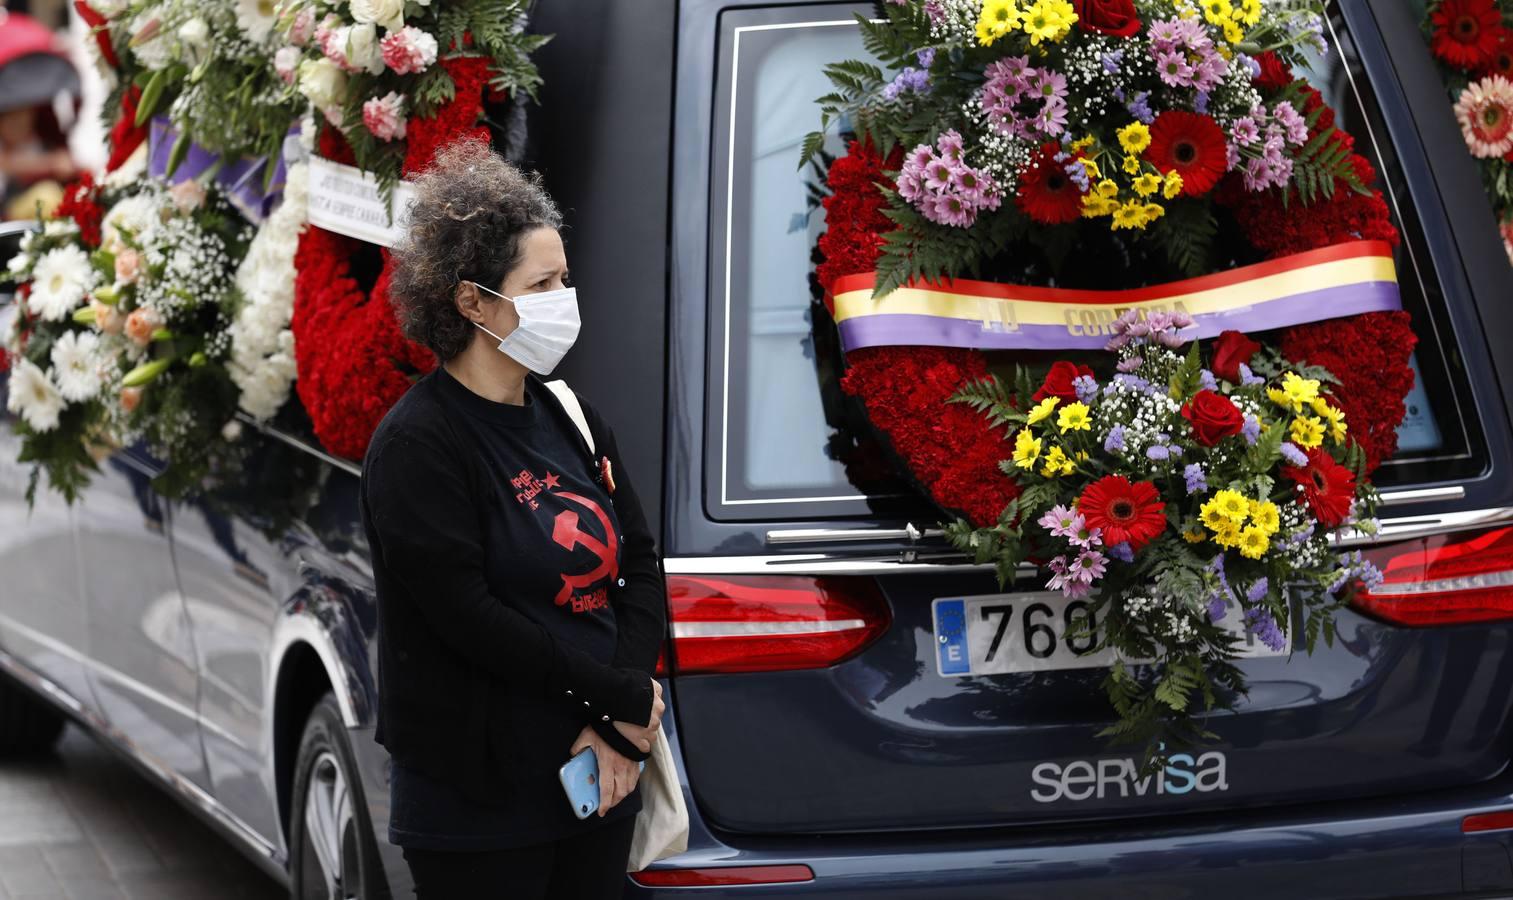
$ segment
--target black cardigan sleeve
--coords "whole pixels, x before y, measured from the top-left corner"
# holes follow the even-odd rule
[[[616,615],[617,641],[612,666],[652,675],[666,635],[667,600],[665,583],[653,534],[631,480],[628,466],[624,465],[611,426],[580,395],[579,399],[596,446],[596,455],[608,456],[615,489],[611,496],[620,525],[623,545],[620,574],[625,584],[612,586],[609,597]],[[591,723],[597,732],[620,753],[635,761],[648,757],[622,738],[612,723],[593,716]],[[645,716],[635,724],[647,721]]]
[[[569,644],[556,640],[551,632],[492,595],[484,577],[484,555],[475,504],[482,499],[468,487],[464,463],[442,438],[419,429],[408,429],[387,437],[369,456],[363,476],[363,491],[384,564],[441,639],[470,661],[504,680],[564,701],[597,720],[603,717],[640,724],[648,722],[654,696],[646,669],[603,664]]]

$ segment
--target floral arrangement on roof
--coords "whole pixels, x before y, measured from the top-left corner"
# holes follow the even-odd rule
[[[1493,204],[1505,250],[1513,263],[1513,31],[1501,4],[1495,0],[1438,0],[1427,5],[1424,27],[1431,51],[1438,61],[1454,101],[1454,111],[1470,154],[1478,159],[1486,191]]]
[[[191,179],[171,187],[160,179],[144,178],[123,189],[108,192],[83,182],[39,233],[29,234],[20,253],[9,261],[9,275],[18,282],[21,307],[6,345],[12,361],[8,408],[20,417],[21,461],[34,463],[29,500],[44,470],[51,486],[73,501],[97,466],[90,448],[142,443],[167,465],[153,485],[173,497],[193,487],[205,472],[209,453],[233,424],[238,393],[226,371],[232,317],[242,298],[232,276],[254,232],[216,188]]]
[[[1322,4],[1309,0],[887,0],[880,22],[857,16],[868,58],[827,65],[834,91],[818,99],[821,127],[804,141],[800,167],[820,156],[829,128],[850,134],[846,153],[828,162],[816,275],[845,355],[841,385],[912,480],[949,517],[944,528],[953,545],[1009,582],[1023,562],[1038,563],[1046,588],[1089,603],[1084,647],[1117,657],[1103,684],[1118,718],[1102,735],[1145,745],[1147,766],[1174,748],[1213,737],[1198,715],[1232,705],[1245,688],[1238,639],[1290,647],[1295,615],[1308,644],[1333,638],[1333,613],[1374,572],[1357,557],[1338,558],[1329,540],[1373,528],[1371,472],[1395,450],[1415,338],[1398,299],[1391,252],[1399,240],[1370,163],[1300,71],[1327,51]]]

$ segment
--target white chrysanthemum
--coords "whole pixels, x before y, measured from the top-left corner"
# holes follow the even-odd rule
[[[71,314],[83,301],[86,293],[93,283],[93,270],[84,251],[76,245],[66,245],[50,251],[39,259],[33,271],[32,290],[27,300],[28,308],[46,321],[57,322]]]
[[[1499,158],[1513,150],[1513,83],[1500,75],[1493,75],[1470,84],[1461,94],[1454,107],[1465,140],[1473,155],[1483,158]]]
[[[308,165],[299,162],[288,169],[282,203],[261,226],[234,278],[246,301],[229,330],[232,343],[228,371],[240,391],[239,408],[262,422],[274,416],[287,400],[296,371],[293,334],[289,328],[294,302],[294,257],[300,235],[306,226],[308,199]]]
[[[236,0],[236,16],[238,24],[249,40],[257,44],[264,44],[272,31],[276,17],[276,3],[272,0]]]
[[[118,251],[120,238],[119,232],[123,230],[137,236],[139,241],[143,239],[146,231],[159,221],[157,210],[159,203],[158,197],[151,193],[140,193],[124,199],[113,205],[104,216],[102,224],[102,246],[114,253]]]
[[[18,415],[36,432],[47,432],[57,428],[60,416],[65,404],[62,394],[46,373],[23,357],[17,360],[11,371],[7,407],[9,411]]]
[[[60,392],[66,400],[76,402],[90,399],[99,393],[103,384],[99,353],[99,337],[93,332],[68,331],[55,341],[51,351],[52,370]]]

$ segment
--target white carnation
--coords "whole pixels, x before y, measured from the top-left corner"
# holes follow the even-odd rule
[[[260,228],[234,278],[246,301],[229,330],[232,342],[229,372],[240,393],[239,408],[261,422],[273,417],[286,402],[296,374],[293,333],[288,327],[293,313],[295,272],[293,263],[299,236],[307,224],[308,164],[296,163],[288,170],[282,202]]]
[[[404,26],[403,20],[404,0],[352,0],[350,7],[351,16],[356,22],[377,24],[392,32],[397,31]]]
[[[300,64],[298,76],[298,89],[314,106],[323,111],[341,106],[345,102],[347,89],[347,76],[334,62],[327,58],[323,57],[315,60],[307,59]]]

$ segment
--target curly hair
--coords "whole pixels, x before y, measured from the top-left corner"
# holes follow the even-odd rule
[[[524,235],[538,227],[561,228],[561,214],[544,188],[539,172],[526,175],[481,141],[463,141],[443,149],[414,182],[414,196],[409,205],[407,233],[392,250],[393,266],[388,295],[405,336],[428,347],[442,363],[463,352],[473,338],[473,328],[454,306],[455,287],[462,280],[472,281],[491,287],[500,283],[521,260]]]

